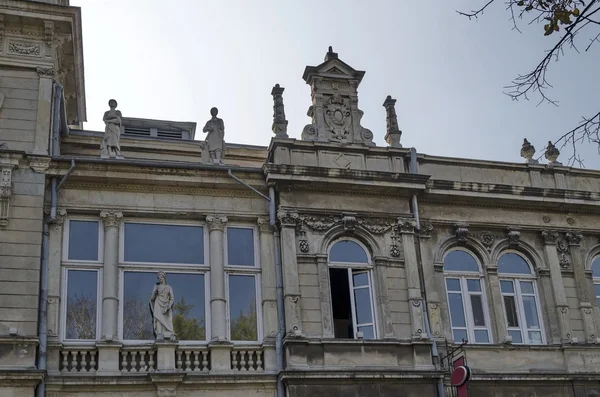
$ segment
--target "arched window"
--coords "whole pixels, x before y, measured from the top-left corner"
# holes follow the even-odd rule
[[[600,307],[600,256],[595,258],[592,262],[592,271],[596,300],[597,298],[598,307]]]
[[[447,253],[444,258],[444,264],[445,280],[449,313],[454,341],[459,342],[466,339],[472,343],[490,343],[489,317],[482,272],[478,262],[472,254],[462,249],[456,249]]]
[[[536,282],[531,265],[521,255],[514,252],[507,252],[501,256],[498,262],[498,270],[508,335],[512,336],[512,344],[543,344],[544,340]]]
[[[335,242],[329,249],[329,272],[334,332],[335,338],[355,338],[374,339],[376,335],[373,288],[371,265],[367,252],[363,246],[352,240],[345,239]]]

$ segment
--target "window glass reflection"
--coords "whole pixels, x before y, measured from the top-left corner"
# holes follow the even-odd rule
[[[498,262],[498,273],[521,274],[531,274],[531,270],[529,265],[524,258],[517,254],[508,252],[502,255]]]
[[[125,229],[124,260],[129,262],[196,264],[204,264],[204,251],[203,230],[202,226],[150,224],[133,223],[125,223]]]
[[[247,228],[227,227],[227,242],[228,264],[234,266],[255,266],[254,241],[254,236],[253,229]]]
[[[229,275],[229,302],[230,324],[230,337],[232,341],[254,341],[258,340],[257,321],[256,294],[255,276],[249,275]]]
[[[99,221],[85,221],[71,220],[69,223],[69,230],[68,259],[73,260],[98,261],[99,243]]]
[[[444,259],[444,271],[458,271],[475,272],[479,272],[479,267],[474,257],[470,254],[462,250],[456,250],[448,252]]]
[[[329,255],[329,260],[333,262],[367,263],[368,263],[368,259],[367,255],[365,251],[360,245],[353,241],[347,240],[343,240],[335,243],[331,248]]]
[[[67,274],[67,298],[66,321],[66,339],[81,339],[92,340],[96,339],[97,299],[97,271],[69,270]]]

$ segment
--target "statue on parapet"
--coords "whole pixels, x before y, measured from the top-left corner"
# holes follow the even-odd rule
[[[116,109],[117,105],[117,101],[111,98],[108,103],[110,109],[104,113],[103,120],[105,123],[105,133],[101,145],[101,158],[106,159],[110,158],[123,159],[120,148],[120,140],[122,120],[122,115],[120,111]]]
[[[215,106],[210,111],[212,118],[206,122],[206,124],[203,129],[203,132],[208,133],[205,140],[208,151],[209,152],[210,160],[213,164],[223,164],[223,153],[225,144],[224,141],[224,124],[223,120],[217,117],[218,110]]]
[[[173,316],[174,294],[171,286],[167,285],[167,280],[165,272],[161,271],[156,275],[158,280],[153,289],[150,299],[150,308],[153,319],[153,329],[155,338],[160,341],[165,340],[175,340],[176,336],[174,331],[173,320]]]

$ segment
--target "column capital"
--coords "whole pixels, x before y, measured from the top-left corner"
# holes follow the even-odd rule
[[[226,216],[222,215],[209,215],[206,217],[206,221],[208,226],[209,231],[224,231],[227,223],[228,222],[228,218]]]
[[[572,246],[580,246],[583,236],[580,232],[574,231],[567,231],[565,234],[567,240],[569,245]]]
[[[281,210],[277,212],[277,216],[282,226],[287,227],[297,227],[300,223],[300,217],[298,213],[297,212]]]
[[[543,230],[541,233],[544,244],[545,245],[556,245],[559,234],[556,230]]]
[[[413,234],[415,231],[416,224],[416,220],[413,218],[404,218],[401,217],[397,218],[396,230],[402,234]]]
[[[259,228],[259,232],[262,233],[272,233],[273,231],[273,227],[270,223],[270,221],[269,217],[260,216],[262,217],[258,217],[257,222]]]
[[[123,216],[122,212],[118,211],[110,210],[103,210],[100,214],[100,218],[102,219],[105,228],[110,227],[119,227],[121,223]]]

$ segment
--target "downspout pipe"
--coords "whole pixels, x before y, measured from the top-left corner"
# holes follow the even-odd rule
[[[233,175],[231,169],[228,169],[228,175],[237,182],[248,188],[269,202],[269,221],[273,234],[274,256],[276,279],[276,298],[278,318],[278,329],[275,342],[277,379],[277,397],[285,397],[285,390],[281,374],[284,368],[283,349],[283,341],[285,330],[283,290],[283,275],[281,253],[280,234],[276,222],[276,203],[275,190],[273,186],[269,186],[269,196],[265,195],[247,183]]]
[[[423,265],[418,233],[417,235],[417,247],[416,251],[418,256],[419,266],[418,265],[421,287],[421,291],[423,299],[424,323],[427,338],[432,341],[432,355],[434,359],[434,365],[439,371],[440,367],[439,353],[437,343],[433,337],[431,331],[428,310],[426,290],[424,284]],[[413,194],[411,201],[411,211],[416,223],[417,230],[420,230],[420,222],[418,204],[417,195]],[[410,162],[409,171],[413,174],[417,174],[418,170],[417,155],[416,150],[414,147],[410,149]],[[438,397],[445,397],[445,390],[443,378],[439,378],[437,382],[437,393]]]

